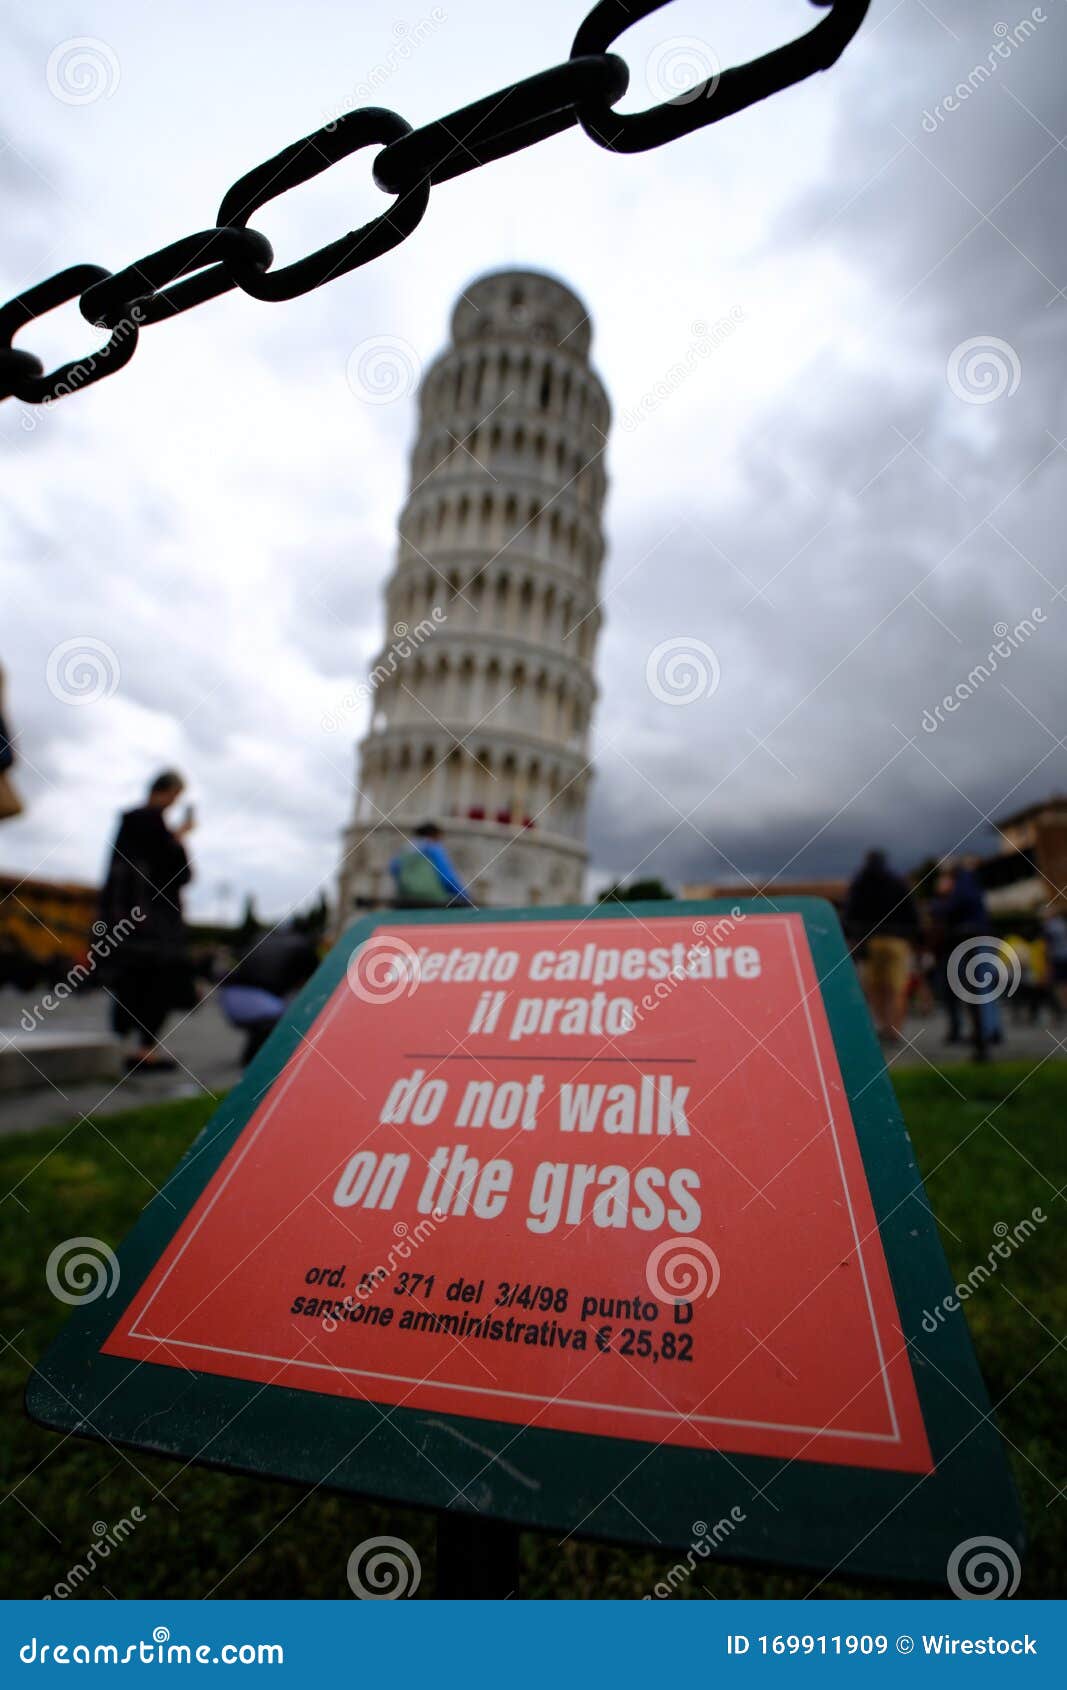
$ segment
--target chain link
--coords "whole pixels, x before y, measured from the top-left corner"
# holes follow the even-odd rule
[[[373,175],[377,186],[394,193],[423,180],[435,185],[571,127],[578,119],[579,104],[612,104],[626,92],[629,78],[625,62],[615,55],[603,53],[575,57],[431,123],[385,147],[373,163]]]
[[[228,265],[239,264],[262,270],[271,264],[274,252],[267,238],[255,231],[224,226],[187,236],[90,286],[81,296],[78,307],[90,323],[113,329],[137,307],[139,325],[160,321],[237,286]],[[190,280],[171,287],[192,270],[202,272]]]
[[[733,114],[835,63],[862,22],[870,0],[811,0],[812,4],[827,11],[829,15],[800,38],[749,63],[722,71],[658,106],[637,114],[621,114],[611,111],[609,102],[584,101],[577,119],[588,136],[611,151],[627,153],[654,148]],[[668,4],[670,0],[600,0],[583,22],[572,45],[572,55],[605,53],[623,31]]]
[[[395,113],[381,108],[365,108],[349,113],[279,153],[241,178],[226,194],[219,209],[218,224],[244,228],[248,217],[271,199],[317,175],[352,152],[376,143],[384,146],[412,133],[410,125]],[[410,234],[422,218],[428,203],[431,184],[425,178],[400,194],[390,208],[356,230],[277,271],[234,270],[237,285],[258,299],[274,301],[293,298],[384,254]]]
[[[0,306],[0,399],[13,396],[32,404],[46,403],[92,384],[125,365],[136,350],[138,331],[237,287],[261,300],[291,299],[384,254],[412,233],[427,208],[431,187],[575,126],[611,152],[629,153],[656,147],[726,117],[834,64],[865,18],[871,0],[810,0],[828,14],[802,37],[749,63],[733,67],[643,113],[621,114],[613,109],[628,87],[627,64],[609,49],[626,29],[666,5],[670,0],[600,0],[581,24],[567,60],[415,130],[396,113],[375,106],[355,110],[298,141],[240,178],[224,196],[214,228],[186,236],[114,273],[90,263],[69,267]],[[372,163],[373,179],[395,199],[379,216],[306,256],[275,271],[271,243],[246,222],[261,206],[365,146],[380,147]],[[104,348],[46,373],[35,355],[12,345],[14,336],[34,319],[74,298],[88,321],[112,331]]]

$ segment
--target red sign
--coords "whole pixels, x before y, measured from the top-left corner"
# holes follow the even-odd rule
[[[800,915],[733,915],[380,927],[354,954],[348,973],[261,1103],[103,1347],[112,1355],[413,1409],[598,1435],[919,1473],[931,1470],[930,1453],[863,1166]]]

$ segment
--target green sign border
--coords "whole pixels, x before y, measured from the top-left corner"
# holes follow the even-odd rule
[[[45,1425],[210,1465],[438,1510],[459,1510],[534,1528],[637,1545],[685,1549],[695,1543],[694,1525],[734,1518],[714,1553],[717,1558],[944,1584],[949,1556],[965,1539],[998,1537],[1020,1554],[1025,1544],[1019,1503],[959,1305],[930,1336],[921,1316],[954,1290],[933,1217],[836,913],[823,899],[650,901],[631,911],[619,904],[510,910],[383,912],[358,921],[337,944],[117,1252],[122,1274],[115,1295],[78,1309],[30,1378],[26,1401],[31,1417]],[[797,1460],[782,1460],[557,1431],[379,1405],[102,1355],[99,1348],[344,975],[351,951],[381,926],[673,916],[720,916],[739,909],[746,914],[796,912],[803,917],[845,1085],[936,1466],[928,1477]],[[629,1476],[636,1470],[641,1500],[625,1507]],[[826,1332],[827,1364],[832,1365],[834,1333]]]

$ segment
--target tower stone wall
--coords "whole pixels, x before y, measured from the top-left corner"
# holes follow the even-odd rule
[[[386,588],[387,637],[371,671],[372,722],[360,748],[355,816],[346,834],[340,886],[342,916],[391,901],[389,861],[420,821],[433,820],[477,903],[495,907],[580,901],[585,867],[589,730],[595,698],[594,658],[601,617],[598,589],[604,550],[601,516],[607,483],[602,459],[611,416],[606,393],[589,360],[591,325],[583,303],[562,283],[540,272],[506,271],[483,276],[466,290],[453,311],[451,343],[423,376],[408,496],[400,516],[397,558]]]

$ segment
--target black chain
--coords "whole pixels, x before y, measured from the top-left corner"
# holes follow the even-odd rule
[[[0,306],[0,397],[46,404],[121,369],[135,351],[140,330],[236,287],[264,301],[294,298],[383,254],[412,233],[426,210],[432,186],[579,124],[589,137],[612,152],[628,153],[656,147],[741,110],[835,63],[863,21],[871,0],[811,0],[828,14],[801,38],[740,67],[730,68],[657,107],[632,115],[614,111],[630,80],[625,62],[608,50],[625,30],[669,0],[600,0],[581,24],[568,60],[415,130],[395,112],[371,107],[349,112],[247,173],[224,196],[214,228],[189,235],[115,273],[87,263],[65,269]],[[377,144],[371,172],[378,186],[397,197],[380,216],[298,261],[274,271],[272,245],[246,221],[265,203],[323,171],[355,150]],[[45,374],[39,359],[11,344],[16,333],[36,318],[74,297],[87,320],[112,331],[104,348]]]

